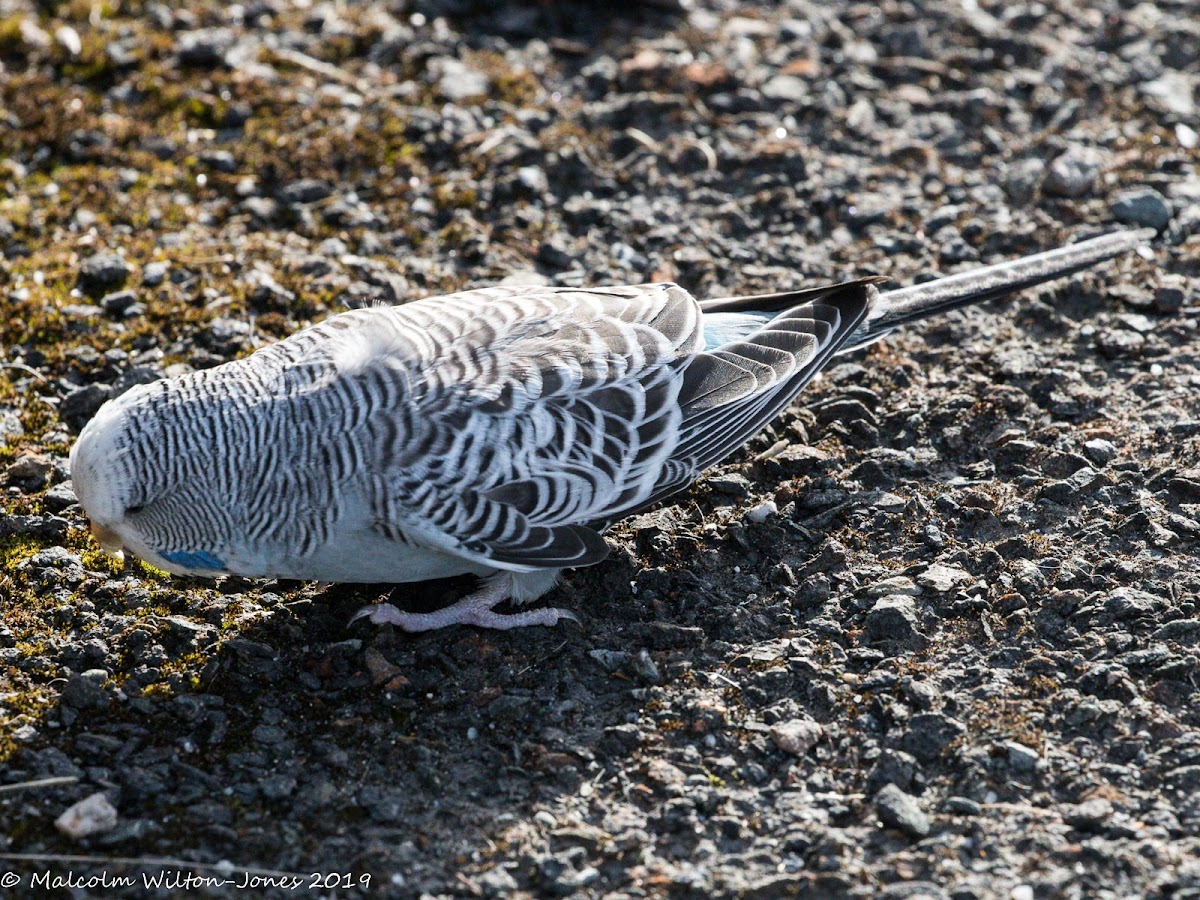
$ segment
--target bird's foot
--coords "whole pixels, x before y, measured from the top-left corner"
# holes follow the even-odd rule
[[[430,613],[413,613],[400,610],[394,605],[383,603],[365,607],[354,616],[351,622],[365,617],[376,625],[391,624],[407,632],[429,631],[459,624],[502,630],[533,625],[554,626],[561,620],[580,621],[571,611],[558,608],[541,608],[509,614],[496,613],[493,608],[502,602],[511,598],[511,590],[505,578],[487,584],[448,607]]]

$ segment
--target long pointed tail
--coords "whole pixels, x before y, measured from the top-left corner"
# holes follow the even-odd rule
[[[882,338],[897,328],[936,314],[1003,296],[1039,284],[1067,276],[1133,250],[1145,243],[1156,234],[1155,229],[1136,229],[1116,232],[1057,249],[973,270],[882,294],[864,327],[844,345],[841,352],[853,350]]]

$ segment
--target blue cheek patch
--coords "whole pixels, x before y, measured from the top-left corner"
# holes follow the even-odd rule
[[[165,560],[173,564],[193,569],[220,570],[224,568],[224,561],[214,554],[203,551],[194,552],[180,551],[160,554]]]

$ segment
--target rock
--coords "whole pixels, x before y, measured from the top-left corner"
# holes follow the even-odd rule
[[[771,101],[800,103],[807,99],[810,93],[808,82],[801,78],[791,75],[776,75],[763,84],[760,90],[764,98]]]
[[[327,182],[317,179],[307,178],[288,183],[278,193],[278,198],[280,202],[288,204],[311,204],[328,198],[333,191]]]
[[[1158,78],[1139,85],[1140,93],[1166,113],[1181,116],[1194,116],[1198,112],[1195,97],[1195,83],[1192,77],[1182,72],[1168,71]]]
[[[712,490],[720,494],[739,499],[749,496],[751,489],[751,481],[743,475],[736,473],[729,473],[711,476],[703,482]]]
[[[153,287],[162,284],[166,279],[170,268],[170,264],[162,261],[148,263],[144,267],[142,273],[142,282],[144,286]]]
[[[518,883],[504,866],[497,866],[474,878],[474,880],[488,897],[503,897],[510,896],[518,890]]]
[[[910,754],[902,751],[885,749],[880,754],[867,779],[866,788],[867,793],[875,793],[887,785],[893,785],[903,790],[908,790],[918,769],[917,759]]]
[[[949,796],[945,802],[945,807],[947,811],[957,815],[970,816],[976,816],[981,814],[982,808],[979,803],[969,798],[961,796]]]
[[[1104,466],[1111,462],[1117,456],[1117,448],[1113,443],[1107,440],[1097,438],[1087,441],[1083,446],[1084,455],[1092,462],[1099,466]]]
[[[538,165],[521,166],[517,171],[517,180],[522,187],[533,194],[540,195],[549,190],[549,182],[544,169]]]
[[[34,493],[45,487],[49,480],[53,471],[53,463],[49,458],[43,455],[34,453],[24,453],[4,469],[4,482],[9,485],[14,486],[26,493]]]
[[[931,825],[929,817],[920,807],[916,799],[893,784],[888,784],[878,792],[874,800],[875,808],[880,819],[886,826],[898,829],[911,837],[919,839],[925,837],[930,833]]]
[[[909,640],[917,634],[919,620],[915,602],[911,596],[899,594],[880,598],[867,613],[864,622],[864,627],[867,635],[872,641],[889,640]]]
[[[202,165],[219,172],[230,174],[236,172],[238,168],[238,163],[236,157],[228,151],[220,150],[210,150],[200,154],[199,161]]]
[[[1059,197],[1076,198],[1082,197],[1090,193],[1104,165],[1105,157],[1100,151],[1092,147],[1073,144],[1050,164],[1043,185],[1045,192]]]
[[[80,288],[86,293],[96,295],[122,287],[132,270],[122,257],[107,253],[98,253],[85,259],[80,266],[78,278]]]
[[[558,241],[549,240],[542,242],[537,251],[537,260],[551,269],[567,269],[573,264],[574,258]]]
[[[74,674],[69,677],[61,695],[61,704],[76,710],[106,707],[109,701],[108,695],[103,686],[109,675],[107,671],[99,669],[93,669],[80,674]]]
[[[800,756],[812,749],[822,737],[824,732],[820,724],[811,719],[803,718],[798,718],[774,725],[769,732],[777,748],[786,753],[793,756]]]
[[[226,54],[234,44],[234,33],[228,28],[210,28],[184,32],[179,36],[176,48],[177,57],[182,65],[199,68],[215,68],[224,64]]]
[[[914,716],[909,720],[908,727],[901,741],[902,748],[923,763],[932,762],[950,744],[965,735],[966,729],[963,724],[952,718],[940,713],[923,713]]]
[[[23,436],[25,432],[19,413],[12,409],[0,409],[0,444],[7,443]]]
[[[1168,314],[1178,313],[1188,303],[1189,289],[1188,279],[1184,276],[1175,274],[1167,274],[1162,277],[1159,284],[1154,293],[1154,309],[1158,312]]]
[[[55,826],[59,832],[74,840],[80,840],[89,836],[110,831],[117,826],[118,813],[104,793],[98,792],[87,797],[71,806],[55,820]]]
[[[454,102],[460,102],[468,99],[487,95],[490,87],[490,80],[486,74],[456,59],[450,58],[443,58],[434,61],[432,66],[437,78],[436,85],[438,91],[444,99]]]
[[[772,500],[768,500],[755,505],[745,512],[745,518],[752,523],[761,523],[778,514],[778,505]]]
[[[1111,818],[1114,812],[1113,803],[1103,798],[1094,798],[1066,810],[1063,816],[1064,822],[1081,831],[1096,831],[1101,829]]]
[[[101,299],[100,305],[107,314],[115,316],[123,316],[137,301],[137,294],[131,290],[123,290],[104,295]],[[142,280],[145,284],[145,274]]]
[[[1001,745],[1009,766],[1014,772],[1024,775],[1032,774],[1037,768],[1040,758],[1037,751],[1017,741],[1010,740],[1005,742]]]
[[[1155,228],[1162,231],[1170,221],[1172,213],[1171,206],[1163,195],[1153,188],[1143,187],[1120,192],[1110,204],[1110,210],[1116,220],[1124,224]]]
[[[917,585],[937,593],[946,593],[960,586],[974,581],[974,577],[963,569],[939,564],[932,564],[924,571],[916,576]]]

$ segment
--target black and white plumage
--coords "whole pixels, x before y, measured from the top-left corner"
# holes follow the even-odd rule
[[[678,493],[766,425],[837,354],[868,344],[910,321],[1075,271],[1138,246],[1148,232],[1121,232],[1056,251],[883,295],[872,277],[803,291],[700,303],[676,284],[652,284],[587,290],[544,287],[497,287],[337,315],[240,361],[133,389],[105,406],[85,428],[71,452],[73,485],[103,547],[125,549],[173,573],[366,582],[405,582],[466,573],[489,577],[480,590],[440,612],[412,615],[383,604],[364,611],[373,619],[417,631],[462,621],[492,627],[554,623],[567,612],[544,608],[502,616],[491,609],[502,600],[528,601],[550,590],[562,568],[591,565],[607,556],[602,533],[612,522]]]

